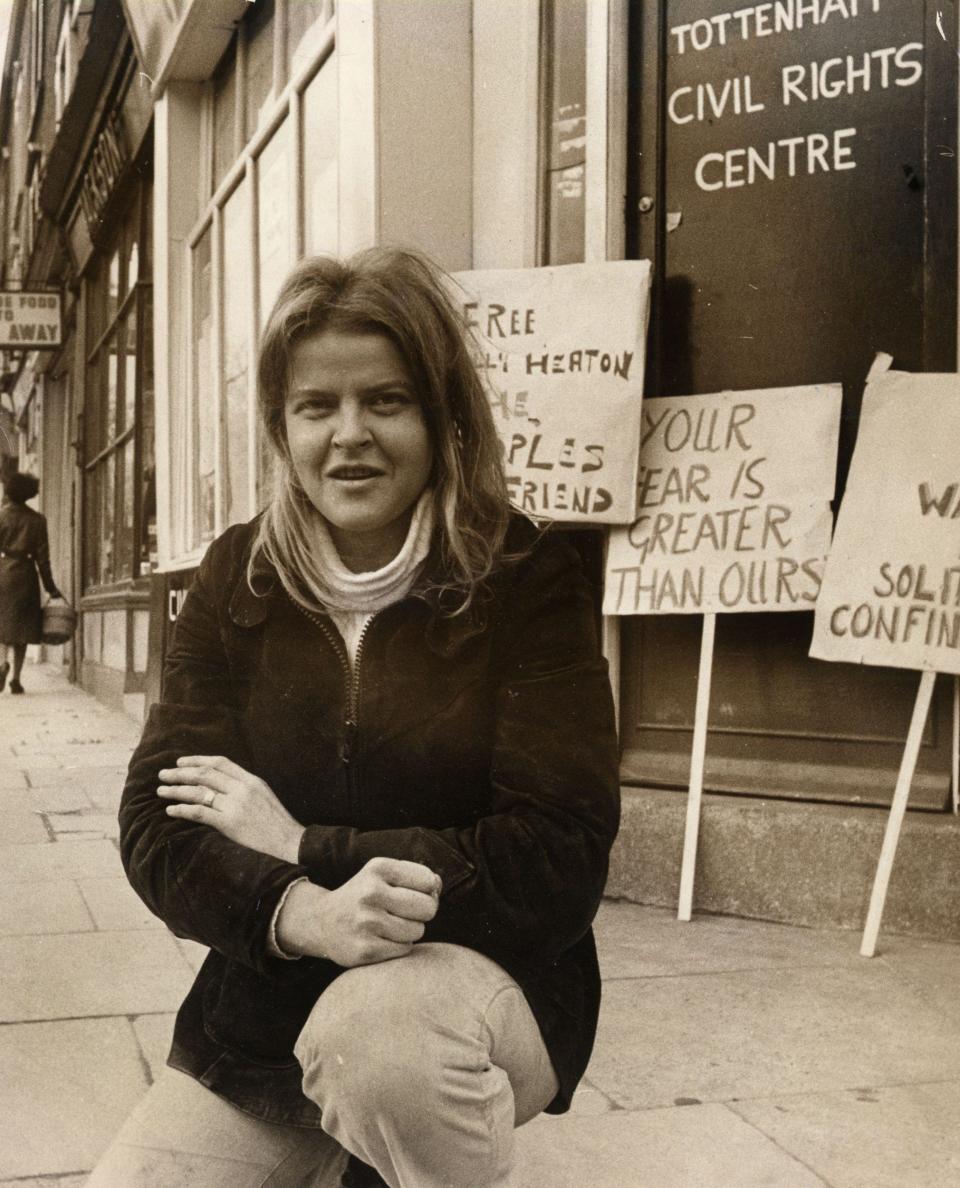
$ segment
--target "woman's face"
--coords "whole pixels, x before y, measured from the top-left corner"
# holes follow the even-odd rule
[[[325,518],[335,546],[348,567],[358,571],[382,567],[397,554],[405,539],[414,505],[430,479],[434,453],[419,396],[405,362],[392,340],[383,334],[324,330],[300,340],[292,351],[284,421],[290,457],[296,476],[314,507]]]

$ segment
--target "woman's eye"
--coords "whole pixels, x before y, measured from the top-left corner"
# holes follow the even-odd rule
[[[294,409],[295,413],[307,416],[325,416],[330,414],[333,410],[334,406],[331,402],[318,398],[304,398],[297,402]]]
[[[412,398],[404,392],[379,393],[371,402],[371,406],[375,411],[383,413],[392,413],[410,404]]]

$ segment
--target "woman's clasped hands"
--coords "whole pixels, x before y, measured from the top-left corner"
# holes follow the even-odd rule
[[[371,858],[357,874],[333,891],[303,879],[288,890],[276,922],[276,939],[285,954],[324,957],[346,968],[402,957],[422,938],[427,923],[437,914],[442,883],[438,875],[421,863],[386,857]],[[209,825],[239,844],[296,864],[304,829],[284,807],[266,782],[223,756],[185,756],[177,759],[177,767],[161,770],[158,795],[171,801],[166,814]]]

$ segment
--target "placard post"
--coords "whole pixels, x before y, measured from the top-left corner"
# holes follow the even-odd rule
[[[694,879],[701,808],[716,623],[716,612],[706,612],[703,618],[690,773],[681,873],[678,912],[678,920],[688,922],[691,918]]]
[[[895,790],[891,806],[871,896],[860,952],[860,956],[871,957],[875,954],[876,943],[905,810],[914,773],[936,678],[936,672],[925,670],[921,676]]]

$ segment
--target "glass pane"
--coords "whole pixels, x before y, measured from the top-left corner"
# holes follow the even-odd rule
[[[104,328],[112,321],[116,314],[119,303],[121,279],[121,250],[118,246],[110,258],[109,269],[106,314]]]
[[[115,455],[111,452],[98,466],[99,474],[99,581],[103,584],[112,582],[114,573],[113,554],[115,534],[114,529],[114,500],[115,496],[114,477],[114,465]]]
[[[337,90],[337,59],[335,53],[325,63],[305,91],[303,98],[303,132],[305,247],[307,254],[338,253]]]
[[[222,488],[225,525],[243,521],[250,517],[248,493],[249,467],[248,354],[252,327],[250,237],[248,231],[249,208],[247,183],[243,183],[231,196],[223,210],[223,361],[222,366],[224,399],[221,430],[223,448],[222,469]]]
[[[194,371],[192,391],[193,483],[193,517],[191,546],[195,547],[211,540],[215,532],[215,447],[215,411],[213,342],[211,232],[208,228],[194,250],[193,274],[194,352]]]
[[[307,33],[316,22],[323,26],[333,15],[333,0],[288,0],[287,25],[287,50],[288,76],[292,73],[306,60],[310,48],[309,44],[303,46],[304,53],[298,53]]]
[[[248,140],[258,127],[261,119],[268,109],[272,95],[273,72],[274,0],[256,0],[246,25],[247,45],[246,73],[247,81],[246,106],[246,137]]]
[[[287,144],[290,121],[285,121],[268,143],[258,159],[258,214],[259,284],[258,305],[261,328],[265,322],[284,278],[293,262],[292,228],[288,216],[290,205],[290,154]]]
[[[236,36],[217,70],[214,80],[213,186],[215,190],[234,161],[236,142]]]
[[[98,555],[96,545],[99,536],[97,523],[99,504],[99,468],[95,468],[85,473],[84,493],[84,589],[91,588],[99,583]]]
[[[586,115],[586,0],[550,0],[547,9],[545,45],[546,111],[548,138],[544,222],[544,263],[559,264],[582,261],[584,252]]]
[[[143,327],[141,378],[141,399],[139,432],[141,445],[141,461],[140,474],[141,488],[139,568],[141,574],[154,570],[157,563],[156,481],[155,453],[154,388],[152,329],[152,289],[146,286],[143,291],[142,323]]]
[[[117,405],[119,366],[119,348],[117,338],[117,330],[113,331],[105,347],[106,352],[107,370],[104,412],[101,428],[101,449],[114,440],[117,430]]]
[[[126,320],[126,332],[124,356],[124,427],[134,425],[136,413],[136,378],[137,356],[137,329],[136,306],[134,303]]]
[[[130,435],[117,457],[118,475],[118,497],[120,501],[118,511],[118,527],[116,543],[116,575],[117,579],[133,577],[134,552],[133,547],[134,535],[135,485],[136,472],[134,451],[135,447],[134,435]]]

